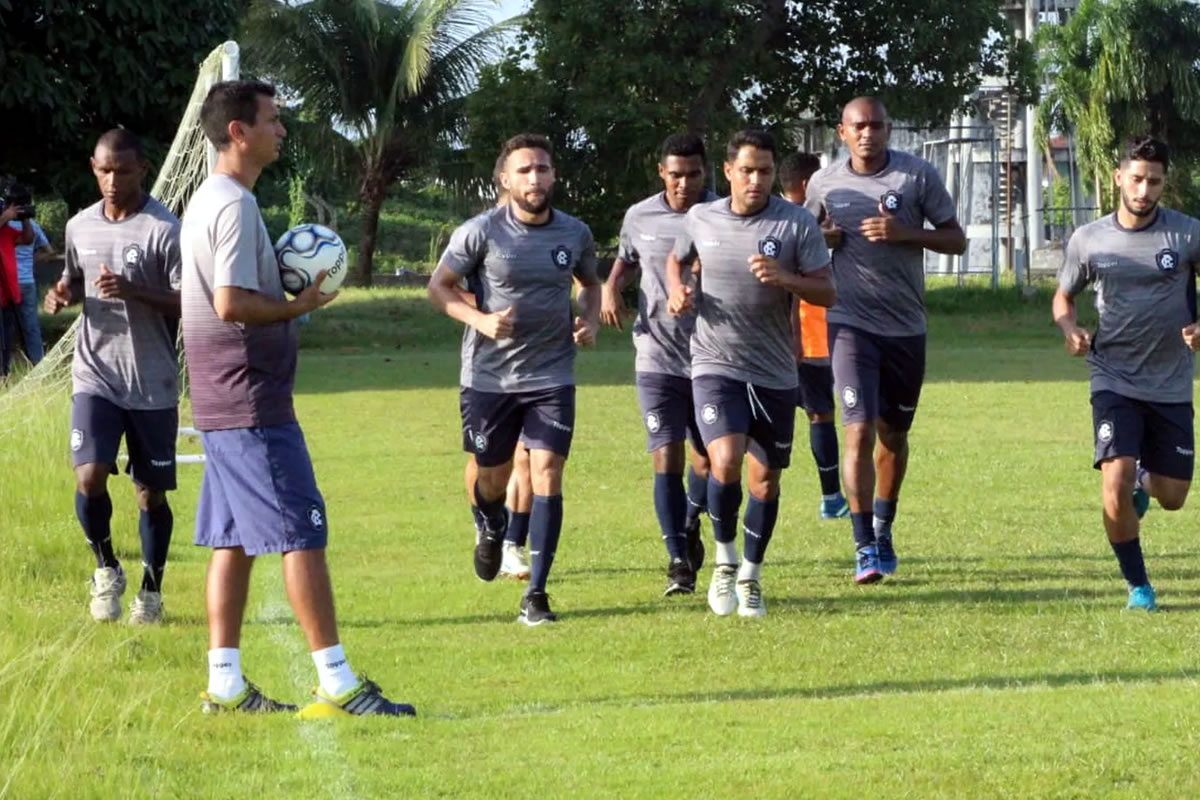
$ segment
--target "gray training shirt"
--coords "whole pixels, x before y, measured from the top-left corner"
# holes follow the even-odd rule
[[[439,262],[465,279],[479,310],[490,314],[514,306],[514,330],[511,337],[495,341],[466,325],[461,349],[461,386],[487,392],[508,393],[539,390],[574,384],[575,343],[573,338],[572,275],[593,284],[597,279],[594,239],[586,223],[555,209],[547,223],[533,227],[516,220],[508,203],[469,219],[455,230]]]
[[[716,375],[775,389],[794,389],[798,384],[793,346],[792,320],[795,296],[787,290],[762,284],[750,270],[749,258],[757,253],[775,257],[785,271],[804,274],[826,267],[830,262],[823,236],[813,215],[803,208],[773,195],[763,209],[750,217],[733,213],[729,198],[695,206],[687,214],[685,226],[675,241],[675,254],[685,266],[698,256],[701,263],[700,288],[696,296],[697,320],[691,343],[693,377]]]
[[[636,353],[635,372],[663,374],[689,378],[691,374],[690,338],[695,326],[695,312],[674,316],[667,311],[669,295],[665,273],[666,260],[673,248],[676,237],[683,229],[686,215],[671,208],[662,191],[630,207],[626,212],[620,232],[618,258],[641,269],[638,313],[632,332]],[[706,191],[699,202],[710,202],[718,198],[714,193]]]
[[[855,327],[877,335],[901,337],[921,335],[927,331],[924,303],[924,249],[918,245],[869,242],[860,232],[861,223],[868,218],[880,216],[879,206],[884,202],[901,223],[912,228],[923,228],[926,220],[937,226],[954,219],[956,207],[936,169],[924,159],[899,151],[889,150],[887,163],[879,172],[866,176],[853,171],[848,158],[815,172],[808,185],[805,206],[819,219],[822,210],[843,233],[842,243],[832,254],[833,273],[838,294],[837,303],[828,311],[828,323]]]
[[[1094,281],[1099,322],[1087,358],[1091,368],[1091,392],[1109,391],[1134,399],[1158,403],[1190,403],[1193,395],[1193,355],[1182,339],[1181,329],[1196,320],[1196,295],[1194,266],[1200,259],[1200,221],[1170,209],[1160,208],[1153,223],[1139,230],[1122,229],[1114,213],[1077,229],[1070,239],[1059,277],[1060,288],[1072,298]]]
[[[102,298],[93,283],[101,275],[100,266],[139,285],[165,290],[180,288],[181,272],[178,219],[148,194],[144,206],[135,214],[117,222],[104,217],[102,200],[83,210],[69,220],[65,230],[65,267],[62,277],[72,282],[82,280],[84,291],[83,309],[72,364],[72,393],[97,395],[126,410],[157,410],[175,408],[178,402],[178,369],[174,330],[166,316],[146,303]]]

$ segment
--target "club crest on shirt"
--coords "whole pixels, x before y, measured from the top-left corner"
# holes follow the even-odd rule
[[[782,250],[782,245],[779,239],[773,236],[769,236],[759,241],[758,248],[760,254],[770,258],[778,258]]]
[[[1106,444],[1112,441],[1114,434],[1114,426],[1111,421],[1105,420],[1098,425],[1096,434],[1097,440],[1101,443]]]
[[[558,269],[563,270],[569,268],[572,260],[572,255],[570,250],[564,246],[560,245],[551,250],[551,256],[554,264]]]
[[[130,244],[125,247],[122,252],[122,261],[125,267],[130,268],[136,268],[141,265],[143,257],[143,251],[139,244]]]
[[[880,201],[882,208],[887,212],[893,214],[898,213],[902,204],[902,195],[894,190],[889,190],[881,196]]]
[[[324,528],[324,520],[323,513],[320,507],[314,504],[310,506],[307,512],[307,517],[310,524],[313,529],[319,531]]]
[[[1165,247],[1156,254],[1156,265],[1160,270],[1165,272],[1174,271],[1178,264],[1178,255],[1176,251]]]

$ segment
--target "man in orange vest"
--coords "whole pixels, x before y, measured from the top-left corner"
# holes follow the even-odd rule
[[[833,379],[825,308],[798,300],[793,341],[799,376],[798,406],[805,409],[809,420],[810,444],[819,475],[822,497],[819,514],[823,520],[848,517],[849,507],[840,487],[839,452],[834,416]],[[817,156],[807,153],[793,153],[783,160],[780,170],[780,179],[783,196],[792,203],[804,205],[808,180],[822,166]]]

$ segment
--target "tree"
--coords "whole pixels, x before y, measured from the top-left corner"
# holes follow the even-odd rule
[[[1200,163],[1200,144],[1191,133],[1200,122],[1200,71],[1195,58],[1200,49],[1200,8],[1185,0],[1083,0],[1065,25],[1047,25],[1039,29],[1040,69],[1048,90],[1038,110],[1039,138],[1045,141],[1052,129],[1075,135],[1082,172],[1092,178],[1099,207],[1112,209],[1116,203],[1111,176],[1121,143],[1136,135],[1151,135],[1168,142],[1172,150],[1172,171],[1184,175],[1169,182],[1169,201],[1186,208],[1197,206],[1189,177]]]
[[[246,0],[193,0],[169,5],[156,0],[0,0],[0,120],[0,172],[13,173],[42,191],[51,190],[63,196],[74,209],[96,198],[95,182],[87,169],[87,159],[98,134],[120,124],[141,135],[153,158],[166,153],[195,81],[198,64],[212,49],[233,34]]]
[[[275,0],[253,0],[242,35],[252,69],[282,84],[286,91],[301,99],[309,119],[346,132],[355,149],[359,174],[358,193],[362,210],[362,230],[356,264],[357,281],[370,286],[380,211],[390,185],[432,163],[440,152],[459,138],[464,120],[465,98],[481,65],[498,54],[503,27],[489,25],[487,0],[400,0],[394,4],[369,0],[316,0],[295,6]]]

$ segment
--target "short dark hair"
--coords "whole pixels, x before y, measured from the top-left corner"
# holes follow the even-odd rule
[[[206,138],[218,149],[226,148],[231,142],[228,130],[229,123],[235,120],[250,125],[257,124],[258,96],[276,97],[276,91],[274,85],[256,80],[235,80],[215,83],[209,90],[200,110],[200,122]]]
[[[102,134],[96,142],[96,148],[103,146],[115,153],[132,151],[140,159],[144,159],[144,151],[140,138],[132,132],[124,128],[113,128]]]
[[[670,134],[662,143],[661,150],[660,162],[664,163],[669,156],[688,157],[699,156],[703,163],[707,163],[706,151],[702,137],[690,132]]]
[[[1165,173],[1169,169],[1169,149],[1166,143],[1153,137],[1147,136],[1141,136],[1130,139],[1123,151],[1120,161],[1122,168],[1132,161],[1159,162],[1162,166]]]
[[[802,152],[795,152],[787,155],[782,161],[779,168],[779,177],[781,186],[785,188],[797,186],[810,178],[821,166],[819,157],[813,154]]]
[[[497,162],[498,172],[503,171],[508,157],[517,150],[524,149],[540,149],[547,153],[553,160],[553,146],[548,137],[540,134],[522,133],[509,138],[502,146]]]
[[[776,153],[776,145],[774,137],[766,131],[749,129],[740,131],[729,140],[726,150],[726,161],[731,162],[736,160],[738,154],[743,147],[748,146],[771,152],[774,157]]]

